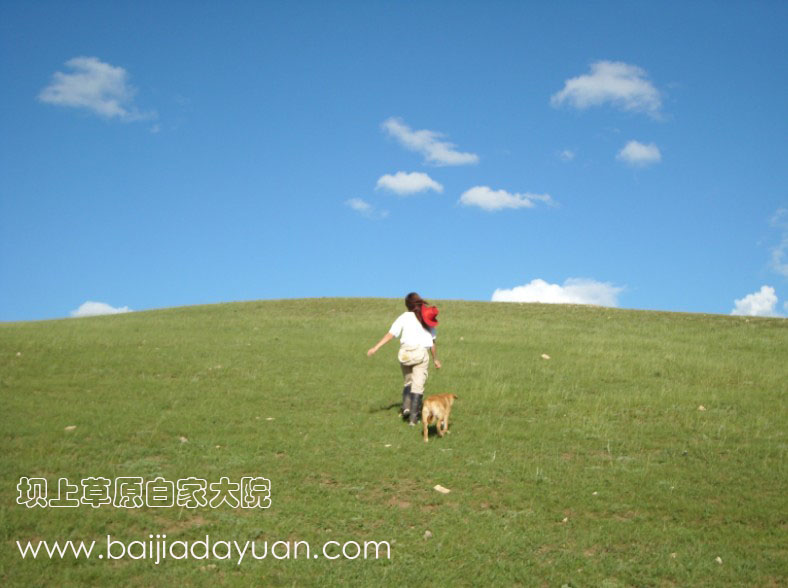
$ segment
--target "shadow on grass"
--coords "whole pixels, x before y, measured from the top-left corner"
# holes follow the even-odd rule
[[[400,408],[401,404],[402,403],[396,402],[389,405],[385,405],[377,407],[378,408],[372,407],[369,409],[369,413],[372,413],[388,411],[395,408]]]
[[[435,438],[440,439],[444,438],[448,436],[451,430],[447,430],[446,434],[442,437],[438,435],[437,426],[435,425],[428,425],[428,438],[431,439]],[[421,431],[421,420],[418,424]]]

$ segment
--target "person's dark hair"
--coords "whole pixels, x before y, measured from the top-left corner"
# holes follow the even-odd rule
[[[410,292],[405,298],[405,304],[407,309],[415,314],[417,318],[424,328],[429,331],[430,327],[427,325],[422,316],[422,306],[428,305],[428,302],[422,299],[419,294],[415,292]]]

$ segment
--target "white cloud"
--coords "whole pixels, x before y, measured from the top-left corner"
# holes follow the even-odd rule
[[[388,211],[376,209],[375,207],[364,200],[360,198],[353,198],[345,201],[345,205],[365,217],[376,220],[384,218],[388,216]]]
[[[772,269],[777,273],[785,277],[788,277],[788,260],[785,259],[788,257],[788,234],[782,236],[781,242],[772,249],[771,262]]]
[[[562,160],[567,162],[571,161],[575,158],[575,154],[572,150],[566,149],[559,154],[559,156]]]
[[[630,165],[643,167],[652,164],[657,163],[661,161],[661,153],[658,147],[654,143],[644,144],[634,140],[628,142],[619,152],[615,158]]]
[[[128,75],[125,69],[105,63],[94,57],[77,57],[65,62],[73,71],[69,73],[57,72],[53,75],[51,84],[42,90],[37,98],[42,102],[67,107],[83,108],[107,119],[117,118],[126,121],[155,118],[155,113],[140,113],[133,103],[135,90],[128,82]]]
[[[777,273],[788,278],[788,247],[788,209],[782,208],[777,210],[774,216],[771,220],[771,225],[781,231],[780,242],[771,250],[771,267]]]
[[[352,209],[358,212],[363,213],[369,213],[374,208],[368,203],[360,198],[354,198],[346,201],[346,205]]]
[[[586,304],[613,307],[618,307],[618,296],[624,288],[590,279],[578,278],[569,278],[561,285],[548,283],[541,279],[534,279],[528,284],[510,289],[496,289],[492,296],[492,301],[501,302],[530,302],[574,304]]]
[[[78,308],[69,314],[73,317],[82,317],[117,314],[132,312],[127,306],[116,308],[113,307],[108,304],[101,302],[87,301]]]
[[[378,179],[376,187],[378,189],[383,188],[391,191],[399,195],[409,195],[424,191],[431,190],[442,193],[444,189],[442,185],[431,178],[428,174],[419,172],[406,173],[400,171],[393,175],[387,174]]]
[[[582,110],[590,107],[610,103],[627,111],[644,112],[658,118],[661,107],[661,100],[659,92],[648,79],[645,70],[637,66],[621,62],[599,61],[591,64],[591,73],[566,80],[564,88],[551,97],[551,103],[555,108],[565,103]]]
[[[732,315],[749,316],[780,316],[774,311],[778,300],[773,287],[763,285],[759,291],[745,296],[745,298],[734,300],[734,308],[731,312]]]
[[[476,186],[463,193],[459,201],[463,206],[476,206],[488,211],[496,211],[507,208],[531,208],[535,206],[537,202],[543,202],[547,204],[554,204],[554,202],[548,194],[536,194],[528,193],[522,194],[516,193],[512,194],[502,190],[493,190],[486,186]]]
[[[478,163],[479,157],[475,154],[456,151],[454,144],[439,139],[445,135],[438,132],[427,130],[412,131],[400,118],[390,118],[382,123],[382,128],[391,136],[398,140],[403,147],[422,154],[425,158],[426,162],[441,166],[465,165]]]

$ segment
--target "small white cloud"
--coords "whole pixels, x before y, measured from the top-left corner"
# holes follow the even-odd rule
[[[763,285],[759,291],[745,296],[745,298],[734,300],[734,308],[731,312],[732,315],[747,316],[764,316],[769,317],[780,316],[774,311],[778,301],[774,287]]]
[[[785,277],[788,277],[788,260],[786,260],[788,252],[788,235],[784,235],[780,243],[772,249],[771,256],[771,268],[777,273]]]
[[[493,190],[486,186],[476,186],[463,193],[459,201],[463,206],[476,206],[488,211],[497,211],[503,209],[510,208],[514,209],[521,208],[531,208],[535,206],[537,202],[543,202],[547,204],[554,204],[554,202],[548,194],[536,194],[528,193],[522,194],[516,193],[512,194],[502,190]]]
[[[444,135],[438,132],[427,130],[412,131],[400,118],[390,118],[382,123],[383,130],[399,141],[401,145],[407,149],[420,153],[424,156],[427,163],[442,166],[464,165],[478,163],[479,158],[476,154],[456,151],[454,144],[440,140]]]
[[[560,159],[561,159],[566,162],[572,161],[575,157],[575,153],[572,150],[566,149],[559,154]]]
[[[774,216],[771,220],[771,225],[780,231],[780,240],[778,244],[771,249],[771,267],[777,273],[788,278],[788,209],[782,208],[777,210]]]
[[[654,143],[644,144],[634,140],[628,142],[619,152],[616,157],[619,160],[633,166],[639,166],[641,167],[657,163],[661,161],[661,153],[658,147]]]
[[[406,173],[400,171],[393,175],[387,174],[378,179],[376,187],[378,189],[383,188],[391,191],[399,195],[409,195],[429,190],[433,190],[439,193],[443,192],[443,186],[431,178],[428,174],[419,172]]]
[[[366,213],[372,210],[372,206],[361,198],[354,198],[346,201],[346,205],[352,209],[358,212],[362,213]]]
[[[534,279],[528,284],[510,289],[496,289],[492,296],[492,301],[499,302],[531,302],[565,304],[585,304],[612,307],[618,307],[618,296],[624,288],[590,279],[578,278],[568,278],[563,285],[549,283],[541,279]]]
[[[82,317],[117,314],[132,312],[127,306],[116,308],[102,302],[87,301],[81,305],[78,309],[71,311],[70,315],[77,318]]]
[[[353,198],[345,201],[345,205],[362,215],[368,218],[378,220],[387,217],[389,211],[377,209],[372,205],[360,198]]]
[[[564,88],[551,97],[551,103],[555,108],[566,103],[578,109],[583,109],[608,103],[627,111],[644,112],[655,117],[659,116],[661,105],[660,94],[647,77],[646,71],[637,66],[621,62],[599,61],[591,64],[591,73],[566,80]]]
[[[128,82],[128,75],[125,69],[105,63],[94,57],[77,57],[65,62],[73,71],[69,73],[57,72],[53,75],[51,84],[40,92],[38,99],[42,102],[61,106],[86,109],[102,117],[109,119],[116,118],[127,121],[155,118],[155,113],[140,113],[133,103],[135,90]]]

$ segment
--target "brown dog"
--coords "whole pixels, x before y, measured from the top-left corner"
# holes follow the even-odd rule
[[[448,422],[453,402],[459,397],[454,394],[442,394],[431,396],[425,399],[422,408],[422,418],[424,442],[428,442],[428,425],[435,423],[437,428],[437,433],[441,437],[448,432]]]

